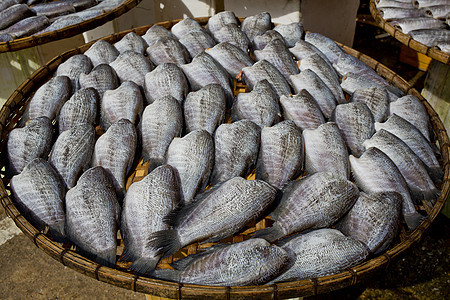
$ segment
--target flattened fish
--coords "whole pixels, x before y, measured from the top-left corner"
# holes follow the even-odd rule
[[[0,32],[3,34],[8,34],[15,39],[34,34],[47,27],[51,24],[48,18],[44,16],[33,16],[24,19],[5,29]]]
[[[43,230],[45,226],[49,226],[51,235],[57,240],[65,237],[64,229],[65,217],[64,204],[65,190],[64,185],[56,172],[45,159],[39,158],[35,158],[24,168],[21,174],[12,177],[11,182],[11,188],[15,199],[21,209],[21,212],[30,217],[31,223],[35,225],[39,230]]]
[[[113,46],[121,53],[130,50],[138,53],[144,55],[146,50],[148,46],[147,42],[140,36],[134,32],[131,32],[126,35],[119,41],[114,44]]]
[[[165,96],[172,96],[181,104],[189,91],[187,81],[181,69],[176,64],[170,63],[164,63],[159,65],[152,71],[145,75],[145,88],[147,104],[153,103],[156,100]]]
[[[41,3],[36,4],[29,8],[38,16],[44,16],[48,18],[54,18],[56,17],[70,14],[75,13],[75,8],[70,2],[66,1],[55,1],[51,2]]]
[[[214,135],[215,155],[215,162],[210,181],[212,186],[237,176],[245,177],[249,171],[255,167],[257,159],[260,141],[260,134],[261,128],[256,124],[246,119],[228,124],[223,124],[218,127]]]
[[[186,49],[178,40],[173,37],[161,37],[153,43],[149,43],[149,46],[146,50],[147,54],[151,61],[156,66],[163,63],[173,63],[179,65],[183,65],[189,61],[189,55]]]
[[[308,91],[303,89],[297,94],[289,97],[281,96],[280,101],[281,106],[283,111],[283,115],[285,120],[290,120],[294,121],[297,126],[302,130],[307,129],[314,129],[326,122],[322,113],[319,106],[314,98],[310,95]]]
[[[383,86],[370,79],[362,77],[360,75],[350,72],[345,75],[342,79],[341,86],[344,91],[352,95],[356,90],[372,88],[384,88],[387,90],[390,102],[394,101],[401,96],[396,94],[389,89],[389,87]]]
[[[33,119],[42,116],[46,116],[51,120],[55,119],[58,115],[61,108],[64,104],[69,98],[71,94],[71,84],[70,79],[66,76],[56,76],[44,84],[40,87],[38,89],[33,96],[29,104],[29,108],[28,115],[29,119]]]
[[[234,12],[230,11],[224,11],[218,13],[214,15],[209,18],[206,27],[206,29],[213,34],[224,26],[228,24],[234,24],[239,25],[239,22],[236,16],[235,16]]]
[[[35,14],[30,10],[28,6],[24,4],[15,4],[5,9],[0,12],[0,29],[3,29],[8,27],[14,24],[19,21]]]
[[[189,93],[185,99],[183,108],[186,127],[186,132],[203,129],[207,131],[212,135],[217,127],[224,122],[226,106],[226,97],[224,91],[220,85],[216,84],[210,84],[195,92]]]
[[[408,8],[388,7],[384,7],[379,9],[380,15],[382,16],[384,20],[388,21],[398,19],[417,17],[423,17],[427,15],[422,11],[414,8]]]
[[[192,31],[198,31],[202,30],[202,28],[200,24],[195,20],[189,17],[187,17],[172,26],[171,31],[173,35],[180,39],[187,34]]]
[[[157,42],[160,38],[167,38],[167,37],[171,38],[175,38],[175,36],[168,30],[164,27],[159,25],[153,25],[148,29],[144,35],[142,35],[142,38],[147,42],[148,46],[150,46]]]
[[[175,211],[170,217],[170,225],[174,225],[174,229],[161,231],[153,233],[149,238],[149,245],[156,249],[158,254],[164,254],[166,256],[173,254],[184,246],[199,240],[208,239],[204,242],[211,242],[218,241],[235,233],[244,227],[246,224],[255,220],[268,208],[275,198],[276,190],[266,182],[259,180],[254,180],[248,181],[240,177],[235,177],[197,196],[194,202]]]
[[[396,192],[384,192],[369,194],[361,192],[359,197],[355,204],[345,216],[336,224],[336,228],[346,235],[362,242],[366,245],[370,253],[379,253],[385,250],[391,243],[398,233],[401,215],[402,199],[400,194]]]
[[[233,121],[247,119],[255,123],[261,127],[270,126],[279,122],[281,115],[278,101],[278,97],[272,86],[265,78],[264,80],[257,82],[253,90],[248,93],[239,93],[236,97],[231,112],[231,117]]]
[[[93,88],[79,89],[64,105],[61,109],[58,121],[59,129],[60,133],[73,127],[76,125],[85,123],[88,124],[95,125],[97,114],[97,108],[100,101],[97,91]]]
[[[185,35],[182,36],[179,40],[182,45],[186,48],[192,58],[204,51],[208,48],[213,47],[216,43],[212,37],[203,29],[201,30],[191,31]]]
[[[66,195],[66,233],[71,242],[73,242],[81,253],[89,258],[93,259],[100,264],[112,267],[116,264],[116,254],[118,222],[120,214],[120,207],[114,189],[112,182],[105,170],[101,167],[95,167],[86,171],[79,179],[76,186],[68,191]]]
[[[56,73],[57,76],[66,76],[70,78],[72,86],[74,92],[80,88],[79,83],[79,77],[81,73],[89,74],[93,68],[92,64],[90,60],[86,55],[82,54],[78,54],[71,57],[66,61],[58,66]]]
[[[279,40],[274,40],[269,42],[263,50],[255,50],[254,54],[257,60],[266,60],[279,70],[282,75],[288,80],[290,75],[294,75],[300,73],[297,65],[294,61],[291,52],[287,48],[283,41]]]
[[[119,55],[119,51],[108,42],[104,40],[99,40],[93,44],[84,54],[89,57],[94,67],[95,67],[101,64],[108,64],[114,61]]]
[[[96,89],[99,94],[99,98],[103,98],[105,91],[110,90],[116,89],[119,85],[119,80],[113,68],[106,64],[100,64],[93,69],[89,74],[81,73],[79,77],[80,88],[85,88],[92,87]]]
[[[438,43],[442,41],[448,41],[450,38],[450,30],[442,29],[422,29],[418,30],[414,30],[409,32],[409,35],[415,40],[429,47],[433,47],[434,46]]]
[[[82,171],[89,167],[95,142],[95,130],[93,126],[89,124],[81,124],[73,127],[72,128],[61,133],[53,146],[49,159],[50,164],[52,165],[62,178],[66,188],[70,189],[75,185],[79,176],[81,175]]]
[[[350,168],[348,158],[348,154],[345,142],[336,124],[332,122],[328,122],[319,126],[318,128],[313,130],[309,129],[305,129],[303,132],[304,143],[305,147],[305,169],[308,174],[319,172],[331,172],[333,175],[347,179],[350,174]]]
[[[336,63],[338,60],[341,54],[345,52],[344,50],[331,39],[319,33],[307,32],[305,35],[305,41],[313,45],[323,53],[328,59],[332,63]]]
[[[420,17],[418,18],[406,18],[393,21],[390,24],[394,27],[398,29],[401,29],[402,32],[406,34],[413,30],[424,29],[439,29],[446,28],[446,26],[444,22],[443,21],[427,17]]]
[[[121,196],[122,200],[125,193],[126,175],[131,169],[137,144],[137,136],[135,127],[128,119],[121,119],[112,124],[104,134],[100,136],[95,144],[92,160],[92,166],[102,166],[109,175],[113,182],[117,194]]]
[[[212,48],[206,49],[205,48],[205,52],[214,58],[233,78],[238,78],[242,73],[242,69],[253,65],[253,61],[248,54],[236,46],[227,42],[223,42],[218,44]]]
[[[198,192],[203,191],[207,184],[214,162],[214,150],[213,139],[207,131],[203,130],[196,130],[186,135],[182,138],[177,138],[173,139],[168,148],[167,153],[167,158],[166,163],[174,167],[180,176],[183,199],[183,203],[187,204],[191,203]]]
[[[183,113],[179,103],[176,99],[171,96],[165,96],[155,100],[153,103],[145,107],[141,122],[139,126],[142,138],[143,157],[144,161],[150,160],[150,170],[164,163],[166,159],[166,153],[168,148],[174,137],[180,136],[183,126]],[[159,117],[164,115],[164,118]]]
[[[283,190],[283,195],[279,204],[271,215],[275,222],[271,227],[257,231],[254,236],[263,238],[270,242],[272,242],[282,237],[295,232],[300,232],[306,229],[327,227],[333,224],[343,216],[355,203],[359,195],[358,187],[350,181],[342,177],[336,177],[328,172],[319,172],[309,176],[303,177],[288,184]]]
[[[110,65],[115,71],[117,75],[121,82],[127,81],[131,81],[144,88],[144,78],[147,73],[152,71],[153,67],[149,60],[143,55],[134,51],[129,50],[120,54]]]
[[[251,43],[247,37],[236,24],[227,24],[218,30],[214,32],[214,38],[218,43],[223,42],[227,42],[236,46],[245,52],[247,52]]]
[[[274,27],[274,30],[280,33],[283,37],[286,42],[286,46],[289,48],[294,47],[297,42],[301,40],[304,33],[304,31],[303,24],[298,22],[292,22],[294,23],[286,24],[278,24],[278,25]]]
[[[317,47],[307,41],[300,40],[295,44],[296,45],[288,50],[294,55],[296,59],[301,61],[302,60],[310,56],[319,55],[327,64],[329,66],[332,68],[334,67],[326,55],[320,51]]]
[[[262,239],[250,239],[250,240],[228,245],[222,245],[209,248],[204,252],[192,255],[177,261],[172,265],[176,267],[176,270],[157,270],[154,275],[158,278],[163,278],[171,281],[190,284],[197,284],[215,286],[239,286],[261,284],[266,283],[283,272],[289,260],[288,254],[281,248],[270,244],[266,241]]]
[[[359,157],[364,151],[363,142],[371,137],[375,132],[374,119],[370,110],[366,104],[362,102],[353,102],[346,104],[341,104],[337,106],[333,115],[333,121],[336,123],[347,146],[350,151],[354,156]]]
[[[267,30],[271,29],[272,24],[271,23],[271,15],[267,12],[263,12],[256,15],[247,17],[244,19],[241,25],[242,31],[244,32],[251,42],[253,42],[254,37],[264,34]]]
[[[36,158],[41,158],[46,159],[51,149],[53,133],[52,122],[51,120],[44,116],[30,120],[26,126],[22,128],[14,128],[9,134],[7,144],[7,155],[12,174],[19,174],[29,162]]]
[[[252,44],[254,50],[261,50],[265,48],[268,43],[274,40],[281,40],[285,45],[286,43],[282,35],[278,32],[274,30],[268,30],[263,34],[255,37]]]
[[[130,81],[125,81],[116,89],[106,91],[100,103],[100,124],[103,130],[107,130],[112,124],[122,119],[127,119],[133,124],[137,124],[142,114],[144,106],[144,100],[139,86]]]
[[[296,259],[294,265],[290,269],[274,280],[274,282],[291,281],[317,277],[335,274],[343,271],[364,261],[369,255],[365,245],[361,242],[353,238],[344,236],[339,230],[325,228],[302,234],[297,235],[285,242],[282,241],[279,245],[289,253],[294,254]]]
[[[256,168],[256,178],[261,179],[269,183],[273,186],[280,189],[290,180],[298,176],[302,170],[304,158],[304,149],[302,135],[300,130],[293,121],[288,120],[279,123],[271,127],[266,127],[261,130],[261,141],[259,155]]]
[[[121,223],[121,230],[124,239],[125,249],[122,258],[134,262],[129,268],[139,274],[144,274],[153,270],[161,257],[156,255],[154,250],[149,247],[147,243],[148,236],[154,232],[161,230],[167,230],[171,228],[164,221],[167,215],[178,206],[180,199],[179,179],[176,173],[172,167],[168,165],[164,165],[157,168],[151,172],[140,181],[132,183],[127,191],[123,204]]]
[[[409,192],[408,185],[397,167],[387,155],[377,148],[371,148],[367,149],[360,158],[356,158],[350,154],[349,159],[353,176],[359,188],[366,193],[386,192],[393,191],[402,195],[402,214],[408,227],[413,230],[420,222],[422,218],[415,208]]]
[[[358,89],[354,91],[349,101],[352,102],[364,102],[368,107],[371,111],[375,122],[384,122],[388,118],[389,114],[389,104],[390,102],[389,95],[386,89],[379,87],[370,87],[368,88]]]
[[[435,19],[444,19],[449,12],[450,14],[450,6],[447,1],[447,5],[437,5],[429,6],[425,8],[421,9],[425,14],[434,18]]]

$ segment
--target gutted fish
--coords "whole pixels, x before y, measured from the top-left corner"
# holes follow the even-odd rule
[[[196,130],[186,135],[182,138],[174,138],[170,144],[167,151],[167,157],[166,162],[176,169],[180,177],[183,203],[188,204],[192,202],[196,194],[204,190],[207,184],[214,162],[214,150],[213,139],[207,131],[203,130]]]
[[[427,17],[417,17],[415,18],[406,18],[393,21],[390,24],[394,27],[401,30],[403,33],[408,34],[410,31],[422,29],[435,29],[446,28],[446,24],[442,21]]]
[[[233,78],[238,78],[242,73],[242,69],[253,65],[253,61],[248,54],[236,46],[227,42],[223,42],[218,44],[212,48],[206,49],[205,52],[214,58]]]
[[[274,40],[280,40],[284,44],[286,43],[282,35],[278,32],[274,30],[268,30],[263,34],[255,37],[252,44],[254,50],[261,50],[265,48],[268,43]]]
[[[275,222],[272,226],[256,232],[254,237],[261,237],[271,242],[289,234],[312,228],[321,228],[328,227],[333,224],[343,216],[355,203],[359,195],[358,187],[350,181],[342,177],[337,177],[328,172],[319,172],[309,176],[303,177],[288,184],[283,190],[283,195],[279,204],[271,215]]]
[[[29,162],[20,174],[12,177],[11,182],[11,188],[16,202],[24,215],[29,217],[31,222],[40,230],[44,230],[44,226],[49,226],[51,234],[55,240],[59,240],[65,236],[64,230],[65,216],[64,206],[65,188],[59,176],[46,160],[41,158],[35,158]]]
[[[229,124],[223,124],[218,127],[214,135],[215,155],[215,162],[210,181],[212,186],[237,176],[245,177],[251,169],[253,169],[256,165],[260,141],[260,136],[261,128],[256,124],[246,119]]]
[[[116,89],[119,85],[119,80],[113,68],[106,64],[100,64],[93,69],[89,74],[81,73],[79,77],[80,88],[86,88],[91,87],[96,89],[98,93],[100,98],[103,98],[103,96],[106,91]]]
[[[23,4],[15,4],[5,9],[0,12],[0,29],[3,29],[8,27],[14,24],[19,21],[31,16],[34,15],[34,14],[27,5]]]
[[[433,47],[434,46],[438,43],[444,41],[449,41],[450,39],[450,30],[442,29],[419,29],[421,30],[416,30],[409,32],[409,35],[415,40],[429,47]]]
[[[29,162],[36,158],[40,158],[47,159],[49,153],[51,149],[53,133],[52,123],[50,119],[44,116],[42,117],[38,117],[29,121],[25,127],[21,128],[14,128],[9,134],[7,144],[7,155],[12,174],[19,174]]]
[[[283,111],[283,115],[285,120],[290,120],[294,121],[297,126],[302,130],[307,129],[315,129],[322,124],[326,122],[322,113],[319,106],[314,98],[310,95],[308,91],[303,89],[297,94],[289,97],[281,96],[280,101],[281,106]]]
[[[226,98],[224,91],[219,84],[210,84],[197,91],[189,93],[185,99],[183,108],[186,127],[186,133],[201,129],[205,130],[212,135],[217,127],[225,120]]]
[[[290,180],[296,178],[302,172],[304,157],[304,149],[302,135],[300,130],[293,121],[286,120],[271,127],[266,127],[261,130],[261,141],[259,155],[256,170],[256,178],[261,179],[269,183],[273,186],[280,189]]]
[[[236,46],[242,50],[242,51],[247,52],[251,43],[247,37],[236,24],[227,24],[218,30],[214,32],[214,38],[218,43],[223,42],[227,42]]]
[[[374,87],[358,89],[353,92],[353,93],[349,101],[352,102],[364,102],[371,111],[375,122],[384,122],[388,118],[389,114],[389,104],[390,102],[389,95],[386,89],[382,88]]]
[[[158,25],[152,25],[146,32],[142,37],[146,42],[148,46],[150,46],[154,44],[161,38],[175,38],[175,37],[169,30],[162,26]]]
[[[450,6],[447,1],[447,5],[435,5],[424,8],[422,10],[425,14],[434,18],[435,19],[444,19],[449,12],[450,14]]]
[[[350,174],[350,168],[348,158],[348,154],[345,142],[336,124],[332,122],[328,122],[319,126],[317,129],[304,129],[303,134],[305,149],[305,170],[309,175],[317,172],[329,172],[338,177],[348,179]]]
[[[151,167],[148,169],[152,169],[157,166],[161,165],[165,162],[167,149],[174,138],[180,136],[183,126],[183,112],[177,100],[171,96],[165,96],[155,100],[152,104],[146,106],[142,116],[142,120],[139,126],[141,132],[143,159],[146,161],[150,160]],[[164,119],[160,117],[164,115]]]
[[[251,42],[253,42],[254,38],[257,36],[264,34],[267,30],[271,29],[272,24],[271,23],[271,15],[267,12],[263,12],[256,15],[247,17],[244,19],[241,25],[242,31],[244,32]]]
[[[286,24],[279,24],[274,27],[274,31],[276,31],[280,33],[283,37],[286,42],[286,46],[289,48],[294,47],[297,42],[301,40],[304,33],[304,31],[303,24],[298,22],[292,22],[294,23]]]
[[[179,39],[180,43],[186,48],[189,53],[191,57],[195,57],[197,55],[201,53],[206,49],[214,46],[216,43],[212,37],[203,29],[201,30],[191,31],[184,35]]]
[[[187,17],[172,26],[171,31],[173,35],[180,39],[192,31],[201,31],[202,29],[201,25],[195,20],[189,17]]]
[[[236,97],[231,112],[231,117],[233,121],[247,119],[255,123],[261,127],[270,126],[279,122],[281,115],[278,101],[278,97],[268,80],[264,80],[257,82],[253,90],[248,93],[239,93]]]
[[[213,34],[224,26],[230,24],[234,24],[239,25],[239,22],[237,18],[234,13],[235,12],[229,11],[224,11],[218,13],[214,15],[209,18],[206,27],[206,29]]]
[[[119,52],[120,53],[130,50],[138,53],[144,55],[146,50],[148,46],[147,42],[140,36],[134,32],[131,32],[127,34],[120,40],[113,45]]]
[[[94,127],[90,124],[82,124],[72,127],[72,128],[61,133],[54,144],[50,154],[49,161],[52,166],[62,178],[67,189],[74,187],[80,174],[89,167],[95,142],[95,132]]]
[[[330,68],[334,68],[332,64],[326,55],[320,51],[317,47],[307,41],[300,40],[295,44],[296,45],[288,50],[293,54],[296,59],[300,61],[310,56],[318,55],[319,56],[325,61]]]
[[[116,254],[118,222],[120,215],[120,208],[111,179],[102,167],[95,167],[86,171],[79,179],[76,186],[68,191],[66,195],[66,233],[71,242],[76,246],[78,251],[102,265],[113,267],[116,262]]]
[[[31,10],[38,16],[44,16],[48,18],[54,18],[60,16],[67,15],[73,13],[75,13],[75,8],[70,2],[66,1],[52,1],[54,2],[40,3],[36,4],[30,7],[30,11]]]
[[[67,76],[71,80],[73,91],[77,91],[80,87],[79,82],[79,77],[81,73],[89,74],[93,68],[92,64],[90,60],[86,55],[82,54],[78,54],[71,57],[66,61],[58,66],[56,73],[57,76]]]
[[[15,39],[31,35],[38,32],[43,29],[49,26],[50,22],[48,18],[44,16],[33,16],[24,19],[5,29],[0,32],[3,34],[8,34]]]
[[[181,105],[189,90],[187,81],[181,69],[176,64],[170,63],[164,63],[159,65],[152,71],[145,75],[145,88],[147,104],[153,103],[157,99],[167,96],[173,96]]]
[[[120,53],[117,49],[108,42],[104,40],[98,40],[83,54],[89,57],[94,67],[95,67],[101,64],[108,64],[114,61]]]
[[[152,71],[153,67],[149,60],[143,55],[133,51],[129,50],[120,54],[110,65],[115,71],[117,75],[121,82],[127,81],[131,81],[144,88],[144,78],[147,73]]]
[[[346,52],[331,39],[319,33],[307,32],[305,35],[305,41],[313,45],[323,53],[328,59],[332,63],[336,63],[343,52],[344,53]]]
[[[342,79],[341,86],[344,91],[352,95],[356,90],[372,88],[384,88],[388,91],[389,101],[396,101],[402,95],[396,94],[389,89],[389,87],[383,86],[372,80],[363,77],[357,74],[349,72]]]
[[[166,256],[172,255],[184,246],[197,241],[207,239],[205,242],[213,242],[218,241],[235,233],[241,229],[247,224],[257,219],[269,206],[275,198],[276,190],[266,182],[259,180],[246,180],[240,177],[235,177],[206,191],[196,197],[195,202],[181,208],[173,213],[170,217],[170,225],[174,225],[174,229],[155,232],[149,238],[149,245],[155,249],[157,253]]]
[[[443,5],[448,3],[448,1],[446,0],[414,0],[413,3],[414,7],[419,8],[430,7],[428,6]]]
[[[183,65],[189,61],[189,55],[186,49],[178,40],[173,37],[161,37],[153,43],[149,43],[149,46],[146,51],[149,58],[154,65],[159,65],[163,63],[173,63],[179,65]]]
[[[288,80],[290,75],[294,75],[300,73],[297,65],[294,61],[291,52],[287,48],[283,41],[279,40],[274,40],[269,42],[263,50],[255,50],[254,54],[257,60],[266,60],[271,63],[274,67],[278,69],[283,76]]]
[[[427,15],[422,11],[414,8],[406,8],[388,7],[384,7],[379,9],[380,14],[383,18],[383,19],[387,21],[391,20],[407,18],[418,17],[423,17]]]
[[[61,109],[58,121],[59,129],[60,133],[73,127],[76,125],[85,123],[88,124],[95,125],[97,114],[97,108],[100,101],[97,91],[93,88],[79,89],[64,105]]]
[[[417,2],[418,1],[408,0],[401,1],[395,0],[378,0],[378,4],[376,0],[375,3],[375,4],[377,8],[391,7],[404,8],[413,8],[414,6],[413,2]]]

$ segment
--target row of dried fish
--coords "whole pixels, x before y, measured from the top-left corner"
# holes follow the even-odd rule
[[[174,263],[175,270],[156,270],[151,276],[187,283],[218,285],[243,285],[300,279],[336,273],[386,249],[397,235],[402,217],[412,229],[423,219],[413,204],[426,200],[432,206],[439,192],[436,186],[443,176],[436,156],[426,108],[415,96],[404,95],[361,61],[347,54],[333,41],[317,33],[307,33],[304,38],[301,24],[296,23],[273,30],[268,13],[248,18],[240,26],[232,12],[224,12],[210,18],[207,27],[210,33],[230,22],[251,42],[268,39],[253,55],[258,61],[254,63],[249,54],[230,42],[222,42],[196,55],[189,64],[189,55],[176,56],[177,51],[188,52],[180,40],[194,27],[209,35],[198,23],[188,17],[170,30],[154,25],[142,37],[131,32],[115,45],[99,40],[83,55],[76,55],[59,66],[55,76],[36,91],[28,106],[24,120],[32,119],[25,126],[10,131],[7,148],[11,172],[20,174],[12,178],[11,185],[16,200],[40,228],[48,225],[54,239],[69,239],[84,255],[111,267],[116,263],[116,232],[120,228],[126,246],[121,259],[132,261],[130,269],[139,274],[150,274],[161,259],[194,242],[216,242],[239,232],[246,225],[271,213],[274,225],[255,233],[253,239],[232,245],[221,245]],[[150,161],[149,175],[125,189],[125,179],[137,155]],[[237,77],[245,81],[251,91],[233,96],[230,78]],[[105,132],[97,139],[94,126],[99,124]],[[228,107],[231,111],[232,124],[224,123]],[[59,136],[53,134],[52,120],[57,120]],[[255,168],[256,180],[243,179]],[[170,41],[167,47],[150,48],[155,44]],[[319,229],[336,225],[347,237],[335,229]],[[161,48],[166,54],[156,55]],[[257,49],[253,43],[247,49]],[[344,92],[351,96],[348,102]]]
[[[0,3],[0,42],[10,41],[20,38],[44,33],[61,29],[65,27],[77,24],[96,17],[117,7],[123,4],[126,0],[105,0],[101,1],[93,0],[64,0],[32,4],[28,0],[28,5],[19,0],[5,0]]]
[[[391,21],[390,24],[404,33],[409,35],[415,40],[429,47],[436,47],[443,52],[450,53],[450,31],[448,27],[450,18],[450,3],[446,0],[376,0],[376,6],[383,18],[388,21]]]

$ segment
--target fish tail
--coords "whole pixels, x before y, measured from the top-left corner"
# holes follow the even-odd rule
[[[134,261],[129,268],[129,269],[138,274],[143,275],[148,274],[155,269],[156,266],[159,261],[159,256],[157,257],[141,257]]]
[[[102,265],[104,265],[110,267],[114,267],[116,263],[116,247],[109,249],[102,252],[97,253],[95,261]]]
[[[174,282],[178,282],[178,279],[180,271],[168,269],[157,269],[159,270],[155,270],[151,275],[153,277],[160,279]]]
[[[429,173],[431,178],[436,184],[440,184],[442,181],[443,176],[444,174],[440,167],[434,167],[429,169]]]
[[[256,231],[254,235],[253,234],[253,238],[262,238],[268,241],[268,242],[272,242],[284,236],[283,232],[276,226],[273,226],[271,227]]]
[[[165,257],[169,256],[175,253],[182,248],[181,242],[178,236],[178,232],[175,229],[165,230],[155,232],[150,235],[149,239],[148,246],[155,249],[155,255],[160,255],[164,254],[164,258]]]
[[[50,226],[49,227],[49,232],[52,237],[54,241],[62,243],[66,242],[65,231],[65,222],[58,222],[60,223],[53,224]]]
[[[438,189],[434,188],[434,189],[427,191],[423,192],[423,198],[427,204],[431,207],[435,205],[434,204],[439,196],[440,195],[440,191]]]
[[[404,218],[407,225],[410,230],[412,230],[416,228],[420,223],[423,219],[424,217],[417,212],[413,212],[415,213],[404,214]]]

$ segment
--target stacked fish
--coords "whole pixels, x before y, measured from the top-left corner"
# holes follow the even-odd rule
[[[99,16],[116,8],[126,2],[126,0],[61,0],[49,2],[45,1],[43,2],[32,0],[2,0],[0,3],[0,42],[5,42],[24,37],[41,34],[61,29],[68,26],[74,25]]]
[[[415,40],[429,47],[434,47],[446,53],[450,54],[450,32],[449,28],[450,12],[450,0],[375,0],[375,4],[381,15],[387,21],[391,21],[390,24]]]
[[[116,265],[116,235],[119,228],[126,247],[119,260],[131,262],[130,270],[139,274],[185,283],[227,286],[271,283],[335,274],[387,249],[398,233],[402,219],[413,230],[423,218],[414,204],[433,205],[439,193],[437,186],[443,175],[438,161],[427,111],[419,99],[392,86],[365,64],[347,53],[332,40],[318,33],[305,33],[300,23],[273,26],[268,12],[248,17],[240,24],[233,12],[222,12],[210,18],[205,28],[191,18],[184,19],[169,29],[154,24],[142,37],[132,31],[114,45],[100,39],[83,54],[74,55],[59,66],[54,77],[40,87],[31,99],[23,120],[29,120],[25,126],[10,131],[7,148],[12,176],[11,186],[16,202],[38,228],[48,226],[54,240],[68,240],[84,255],[108,266]],[[176,270],[156,269],[158,261],[195,242],[218,243],[202,252],[179,260],[172,265]],[[248,224],[270,215],[274,224],[256,232],[250,239],[234,244],[219,243],[224,239],[240,233]],[[149,174],[126,188],[126,177],[140,158],[149,162]],[[247,90],[234,96],[231,79],[246,82]],[[256,180],[244,179],[254,172]]]

